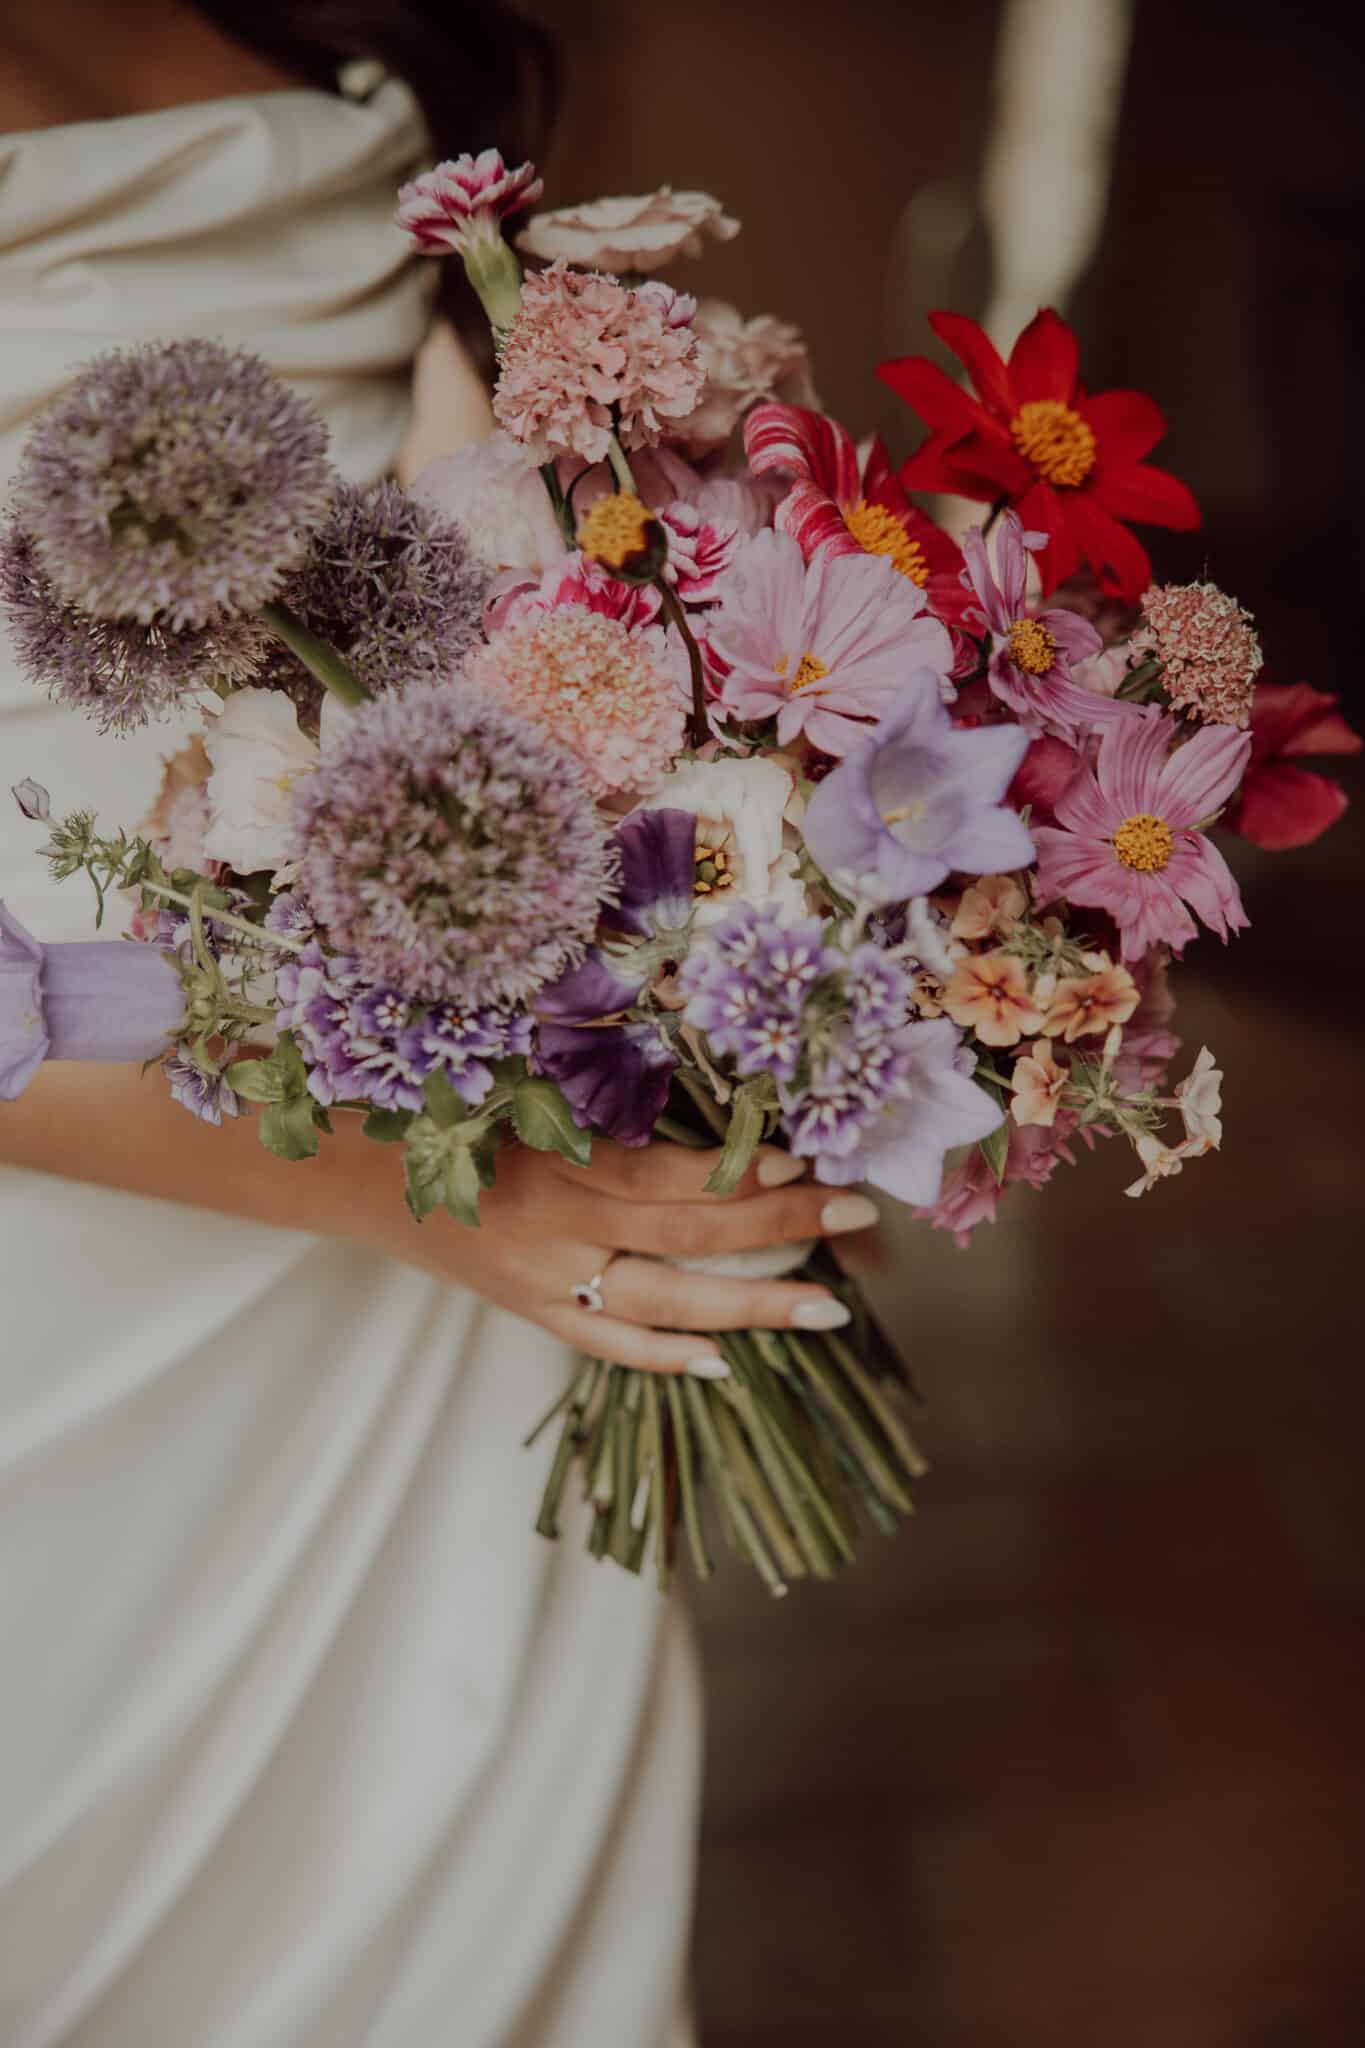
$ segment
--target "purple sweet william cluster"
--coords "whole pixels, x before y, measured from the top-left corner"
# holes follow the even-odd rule
[[[714,1051],[731,1055],[741,1077],[772,1076],[777,1083],[784,1127],[794,1155],[811,1159],[820,1180],[840,1186],[866,1180],[907,1202],[931,1202],[937,1198],[946,1152],[986,1136],[1003,1121],[999,1107],[971,1078],[974,1063],[950,1020],[911,1021],[911,985],[903,967],[872,941],[846,950],[830,945],[818,918],[785,923],[771,911],[743,904],[690,956],[681,976],[687,1022],[705,1033]]]

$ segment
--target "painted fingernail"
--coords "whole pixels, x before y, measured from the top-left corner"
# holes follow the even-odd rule
[[[844,1327],[851,1321],[851,1312],[845,1304],[831,1297],[826,1299],[803,1301],[794,1310],[790,1320],[794,1327],[812,1331],[832,1330]]]
[[[775,1189],[803,1177],[806,1171],[806,1162],[784,1153],[772,1153],[764,1156],[758,1164],[756,1177],[760,1186],[766,1189]]]
[[[827,1203],[821,1213],[821,1229],[829,1235],[862,1230],[871,1227],[879,1220],[879,1212],[875,1204],[864,1196],[856,1195],[839,1195]]]
[[[694,1358],[688,1361],[685,1370],[691,1376],[707,1380],[721,1380],[730,1378],[730,1369],[724,1358],[717,1354],[706,1354]]]

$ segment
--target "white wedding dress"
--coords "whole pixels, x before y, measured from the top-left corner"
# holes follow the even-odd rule
[[[552,1547],[531,1529],[549,1445],[524,1453],[519,1439],[564,1379],[564,1353],[534,1327],[350,1247],[0,1167],[0,2044],[13,2048],[675,2048],[689,2039],[682,1998],[699,1750],[695,1675],[684,1617],[652,1587],[584,1557],[578,1526]],[[410,361],[427,322],[427,287],[389,225],[394,187],[423,149],[410,98],[392,83],[364,106],[298,90],[0,139],[0,482],[11,473],[29,420],[77,365],[106,346],[147,338],[209,334],[256,349],[324,408],[341,470],[367,480],[391,464],[406,420]],[[28,774],[51,789],[55,810],[93,803],[111,825],[140,819],[175,731],[106,739],[19,677],[0,640],[0,897],[41,937],[88,936],[92,900],[83,882],[52,887],[7,788]]]

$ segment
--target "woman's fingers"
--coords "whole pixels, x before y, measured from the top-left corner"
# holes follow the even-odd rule
[[[730,1371],[718,1350],[699,1335],[653,1329],[602,1313],[594,1314],[572,1306],[561,1309],[556,1306],[540,1318],[546,1329],[590,1357],[659,1374],[686,1374],[704,1378],[726,1378]]]
[[[841,1328],[851,1320],[849,1311],[821,1286],[778,1281],[750,1281],[677,1270],[655,1259],[626,1256],[611,1261],[601,1284],[607,1314],[625,1321],[676,1330],[710,1331],[754,1328],[819,1330]]]
[[[706,1185],[722,1156],[720,1147],[692,1150],[669,1141],[631,1149],[601,1139],[594,1141],[591,1163],[585,1169],[548,1154],[548,1164],[573,1188],[633,1202],[658,1204],[736,1200],[791,1183],[803,1177],[807,1165],[776,1146],[760,1146],[742,1181],[728,1198],[708,1193]]]
[[[588,1206],[581,1203],[561,1219],[567,1226],[621,1250],[655,1256],[705,1257],[866,1230],[878,1220],[875,1205],[860,1195],[810,1184],[796,1186],[735,1201],[660,1205],[601,1197]]]

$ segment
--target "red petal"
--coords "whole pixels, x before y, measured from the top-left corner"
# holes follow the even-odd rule
[[[996,348],[980,325],[966,316],[950,312],[934,312],[929,315],[929,323],[934,332],[961,360],[985,405],[1008,422],[1017,410],[1009,374]]]
[[[964,480],[948,457],[960,445],[960,441],[949,433],[931,435],[902,467],[899,473],[900,482],[908,489],[922,492],[951,493],[991,501],[999,495],[997,487],[989,479],[981,479],[974,487],[969,476]]]
[[[885,362],[878,367],[877,376],[903,399],[935,430],[947,429],[959,435],[969,431],[987,417],[979,403],[953,381],[941,367],[925,357],[910,356]]]
[[[1087,487],[1087,494],[1106,511],[1119,518],[1181,530],[1198,529],[1201,519],[1198,504],[1188,487],[1168,472],[1145,463],[1097,468]]]
[[[1317,774],[1278,761],[1252,767],[1236,807],[1224,819],[1229,828],[1260,847],[1274,851],[1289,850],[1312,843],[1338,821],[1349,805],[1347,795],[1338,785]]]
[[[1102,462],[1126,463],[1140,461],[1167,433],[1167,421],[1154,401],[1142,391],[1115,389],[1076,401],[1077,409],[1091,426],[1097,438]]]
[[[1009,362],[1008,377],[1018,405],[1031,401],[1049,399],[1069,403],[1073,402],[1078,371],[1079,353],[1075,332],[1051,309],[1042,309],[1016,340]]]
[[[1302,682],[1293,685],[1257,684],[1252,714],[1253,763],[1279,755],[1316,755],[1349,756],[1359,753],[1365,743],[1336,710],[1338,698]]]
[[[810,480],[839,504],[853,504],[859,496],[858,462],[852,438],[840,423],[820,413],[768,400],[753,408],[746,420],[744,430],[745,447],[751,469],[758,475],[777,469],[790,471],[798,480]]]
[[[1025,531],[1044,532],[1048,537],[1048,546],[1034,557],[1042,582],[1043,595],[1047,596],[1072,577],[1080,567],[1082,552],[1078,533],[1068,516],[1069,500],[1065,500],[1046,483],[1038,481],[1015,507]]]
[[[1151,582],[1151,563],[1141,543],[1103,507],[1089,490],[1076,490],[1067,497],[1066,508],[1082,551],[1099,579],[1102,589],[1122,598],[1136,600]]]

